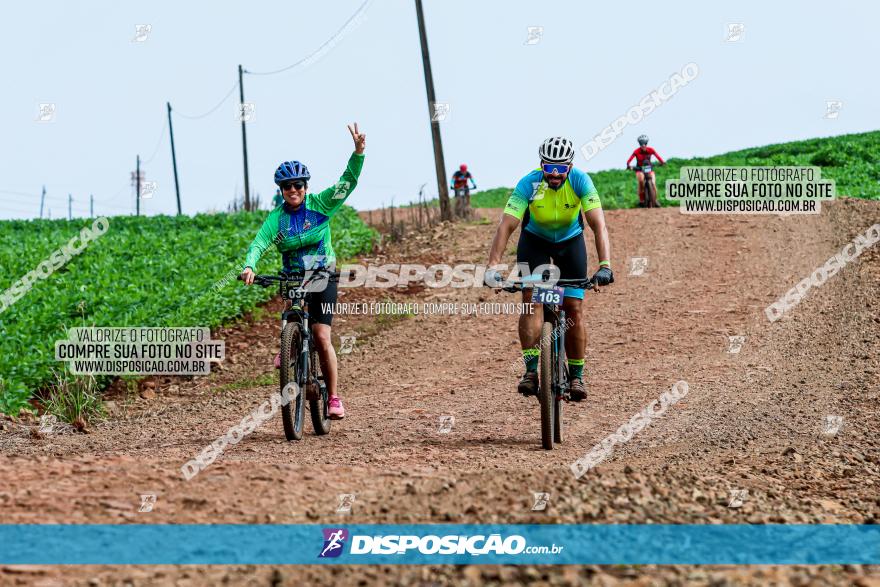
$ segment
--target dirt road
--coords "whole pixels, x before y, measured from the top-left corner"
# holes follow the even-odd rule
[[[285,443],[278,415],[187,482],[179,467],[265,401],[276,389],[271,361],[277,344],[276,302],[264,313],[214,334],[226,340],[228,360],[209,377],[155,379],[131,395],[118,387],[110,397],[113,416],[87,433],[38,434],[35,426],[6,421],[0,434],[0,523],[393,523],[418,522],[711,523],[878,523],[880,511],[880,244],[864,253],[776,322],[769,322],[763,310],[880,218],[880,202],[844,200],[823,207],[821,216],[690,216],[672,209],[608,211],[616,284],[588,297],[587,401],[566,410],[566,442],[551,453],[540,448],[537,402],[516,395],[518,346],[515,315],[421,314],[409,317],[336,316],[334,333],[358,336],[353,353],[340,356],[341,388],[348,415],[324,438],[308,434],[301,443]],[[101,567],[0,569],[0,584],[260,584],[513,584],[542,579],[548,584],[693,582],[796,583],[880,585],[877,567],[524,567]],[[363,263],[485,263],[495,222],[455,225],[410,238]],[[569,465],[679,380],[688,382],[688,395],[578,481]],[[515,296],[478,289],[409,287],[406,291],[344,290],[339,301],[391,300],[430,303],[516,302]],[[534,491],[551,494],[547,511],[532,512]],[[351,513],[336,513],[340,494],[354,494]],[[142,493],[157,495],[151,512],[139,512]],[[643,273],[630,275],[634,257],[647,258]],[[740,352],[730,353],[730,336],[745,336]],[[451,431],[441,432],[441,419],[455,418]],[[734,489],[743,505],[729,508]]]

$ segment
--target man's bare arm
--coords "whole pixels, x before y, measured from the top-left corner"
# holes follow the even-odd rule
[[[490,249],[488,265],[491,266],[499,264],[510,237],[516,229],[520,223],[520,220],[508,214],[504,213],[498,226]]]
[[[604,213],[602,208],[595,208],[585,213],[586,219],[594,235],[596,248],[600,264],[604,260],[608,266],[610,263],[610,242],[605,221]]]

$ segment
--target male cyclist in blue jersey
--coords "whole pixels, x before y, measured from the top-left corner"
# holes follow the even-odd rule
[[[527,263],[530,274],[539,266],[552,262],[560,271],[559,279],[585,279],[587,275],[587,257],[583,217],[592,230],[599,259],[599,269],[592,278],[600,287],[614,282],[610,262],[610,243],[598,193],[589,175],[573,166],[574,150],[571,140],[552,136],[539,147],[540,166],[519,181],[507,203],[489,253],[489,267],[499,264],[510,237],[521,221],[523,226],[517,248],[517,264]],[[584,289],[564,288],[563,309],[573,325],[566,331],[565,346],[569,372],[569,396],[574,401],[582,401],[587,397],[583,381],[584,353],[586,339],[582,309]],[[537,395],[540,333],[543,320],[543,307],[535,304],[533,314],[523,313],[519,320],[519,335],[526,372],[519,382],[518,391],[524,395]],[[486,271],[486,284],[500,286],[503,278],[495,269]],[[524,289],[522,302],[530,305],[532,289]]]
[[[288,273],[298,273],[323,267],[333,269],[336,260],[331,240],[330,220],[354,189],[363,166],[365,145],[365,134],[359,132],[357,123],[349,128],[355,146],[339,182],[318,193],[307,193],[310,171],[299,161],[285,161],[275,171],[275,183],[280,187],[284,203],[271,212],[248,249],[241,278],[248,286],[254,282],[256,264],[266,249],[274,244],[282,256],[284,271]],[[332,309],[337,300],[337,284],[331,280],[321,291],[310,291],[306,298],[313,337],[328,390],[329,400],[328,412],[331,419],[343,419],[345,411],[337,392],[337,358],[331,340]],[[275,367],[280,369],[281,359],[280,354],[275,359]]]

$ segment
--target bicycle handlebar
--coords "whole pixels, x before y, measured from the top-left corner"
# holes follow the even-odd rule
[[[254,284],[266,287],[276,284],[303,279],[308,272],[311,271],[312,273],[307,280],[302,283],[303,287],[319,276],[324,275],[328,275],[331,281],[338,280],[340,276],[340,272],[332,272],[326,268],[322,267],[314,270],[309,270],[302,273],[296,273],[276,275],[254,275]],[[236,279],[242,280],[241,274]]]
[[[560,279],[550,284],[544,286],[549,287],[554,286],[580,288],[587,290],[593,290],[596,286],[596,281],[592,278],[586,278],[582,279]],[[515,280],[501,287],[502,290],[513,293],[525,289],[526,286],[539,286],[545,282]]]

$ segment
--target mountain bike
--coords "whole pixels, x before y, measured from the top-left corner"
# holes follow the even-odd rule
[[[466,187],[454,188],[454,211],[456,216],[460,218],[469,218],[472,213],[470,206],[470,187],[464,186]]]
[[[509,282],[501,288],[509,292],[516,292],[527,288],[533,288],[532,303],[539,303],[543,305],[543,322],[540,339],[539,386],[538,398],[540,407],[542,448],[551,451],[555,443],[563,443],[563,411],[564,401],[568,400],[568,367],[564,344],[567,325],[565,313],[562,307],[564,287],[591,289],[596,285],[589,277],[584,279],[559,279],[552,285],[530,280],[518,280]]]
[[[643,165],[634,167],[632,171],[641,171],[643,174],[644,187],[645,193],[645,200],[644,207],[651,208],[660,207],[657,198],[657,193],[651,178],[654,177],[653,166],[650,162]]]
[[[308,312],[304,309],[305,299],[309,292],[309,288],[325,277],[329,280],[338,280],[340,274],[322,268],[302,273],[282,273],[278,275],[255,275],[254,283],[263,287],[278,284],[280,296],[287,302],[281,316],[281,351],[280,390],[282,397],[282,421],[286,440],[299,440],[303,437],[305,400],[309,402],[312,425],[316,435],[329,434],[331,423],[329,412],[329,396],[324,377],[321,371],[316,349],[312,344]]]

